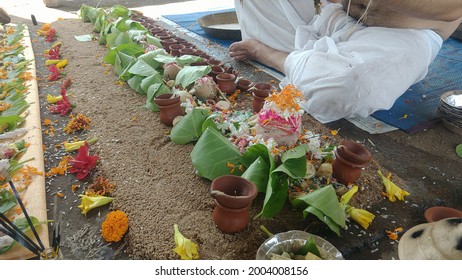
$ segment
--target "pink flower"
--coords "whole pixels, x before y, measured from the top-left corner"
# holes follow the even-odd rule
[[[94,169],[99,158],[98,156],[90,156],[89,153],[89,145],[87,142],[85,145],[79,148],[76,156],[71,160],[70,161],[72,165],[73,166],[69,169],[69,173],[76,174],[78,180],[82,180],[87,177],[88,173],[89,175],[90,170]]]

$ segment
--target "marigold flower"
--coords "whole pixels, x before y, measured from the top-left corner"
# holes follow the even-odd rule
[[[198,248],[196,244],[194,243],[189,239],[185,238],[179,230],[178,226],[176,223],[174,226],[174,239],[176,247],[175,247],[173,251],[179,255],[183,260],[188,260],[199,259]]]
[[[49,170],[46,174],[47,177],[54,175],[64,175],[70,167],[68,164],[70,159],[72,159],[72,157],[68,156],[64,156],[61,160],[57,167],[54,167]]]
[[[78,195],[81,199],[81,204],[77,207],[82,210],[82,214],[86,215],[89,211],[93,209],[107,204],[113,201],[113,197],[100,196],[96,196]]]
[[[64,130],[67,134],[69,134],[78,130],[86,130],[90,127],[91,123],[91,119],[86,116],[82,114],[78,114],[77,116],[72,116],[72,118],[68,123]]]
[[[91,196],[100,195],[104,196],[106,195],[110,195],[115,188],[115,185],[111,183],[108,179],[101,176],[99,176],[93,180],[93,183],[88,186],[86,191],[85,192],[86,195]]]
[[[102,224],[102,236],[105,241],[110,242],[117,242],[121,240],[124,235],[127,231],[129,226],[129,221],[127,215],[123,212],[119,210],[111,212],[107,215],[105,220]]]
[[[275,103],[282,111],[287,110],[290,112],[297,112],[300,110],[300,106],[297,100],[303,97],[302,93],[297,89],[296,89],[294,85],[288,84],[290,85],[285,86],[281,92],[276,94],[272,94],[268,97],[266,99],[267,101]]]

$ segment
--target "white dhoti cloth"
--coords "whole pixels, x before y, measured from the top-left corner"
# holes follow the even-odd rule
[[[377,27],[366,27],[347,15],[341,4],[324,3],[321,15],[314,16],[313,1],[303,0],[244,0],[242,7],[239,0],[235,1],[243,39],[255,39],[275,49],[289,53],[284,65],[285,78],[281,82],[281,87],[291,83],[303,92],[305,99],[301,105],[305,111],[321,122],[325,123],[348,117],[366,117],[378,110],[390,109],[396,100],[400,96],[413,84],[421,80],[426,76],[429,64],[433,61],[441,48],[443,40],[439,35],[430,30],[401,29]]]

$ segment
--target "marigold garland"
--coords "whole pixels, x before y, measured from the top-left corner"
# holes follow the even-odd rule
[[[120,210],[116,210],[111,212],[107,215],[105,220],[102,224],[102,236],[105,241],[110,242],[116,242],[120,241],[128,229],[128,218],[126,214]]]

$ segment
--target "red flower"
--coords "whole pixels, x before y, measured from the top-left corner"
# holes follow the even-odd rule
[[[55,33],[56,35],[56,30],[53,28],[51,28],[46,34],[46,42],[52,42],[54,39]]]
[[[72,106],[70,102],[68,100],[66,95],[66,91],[65,89],[61,89],[62,100],[55,102],[57,103],[49,108],[49,109],[52,113],[59,114],[62,116],[66,115],[72,108]]]
[[[72,81],[70,78],[68,78],[60,85],[61,93],[64,89],[65,90],[71,85]]]
[[[53,64],[49,66],[49,71],[51,72],[47,79],[49,81],[56,81],[58,78],[60,74],[60,72],[56,65],[54,64]]]
[[[56,60],[60,58],[60,47],[61,46],[57,45],[48,51],[49,59],[54,59]]]
[[[79,148],[77,154],[74,158],[70,160],[70,163],[72,163],[72,167],[69,169],[69,173],[76,174],[78,180],[82,180],[88,176],[90,170],[94,169],[96,166],[97,160],[100,158],[97,156],[90,156],[89,153],[89,145],[87,142],[85,145]]]

